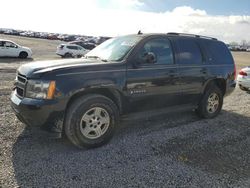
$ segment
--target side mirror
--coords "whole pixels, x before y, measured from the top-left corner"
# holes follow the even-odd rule
[[[157,55],[156,57],[155,53],[151,52],[147,52],[144,57],[145,63],[150,64],[155,64],[157,61]]]

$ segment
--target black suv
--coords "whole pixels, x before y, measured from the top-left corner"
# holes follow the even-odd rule
[[[141,34],[131,35],[109,39],[88,53],[84,59],[70,59],[55,61],[39,62],[24,64],[18,70],[14,89],[11,96],[12,106],[17,117],[27,125],[39,126],[59,136],[64,133],[73,144],[79,147],[95,147],[106,143],[112,136],[119,122],[120,114],[164,108],[185,108],[195,109],[198,115],[204,118],[214,118],[221,110],[224,96],[231,93],[235,87],[235,65],[231,54],[226,45],[217,39],[196,35],[175,33],[161,34]]]

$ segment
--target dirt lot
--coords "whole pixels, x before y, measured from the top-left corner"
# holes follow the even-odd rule
[[[16,119],[9,105],[9,97],[15,74],[15,69],[21,64],[27,62],[21,62],[17,59],[0,59],[0,159],[0,187],[250,187],[250,93],[244,92],[237,88],[232,95],[225,98],[223,109],[222,113],[215,119],[207,120],[197,118],[193,112],[184,112],[156,115],[143,114],[137,117],[124,118],[113,140],[103,147],[90,150],[79,150],[74,148],[65,140],[58,140],[48,139],[47,135],[38,129],[27,127]],[[14,37],[7,37],[23,45],[31,47],[34,52],[34,60],[59,58],[54,53],[56,47],[61,41],[52,41]],[[243,66],[250,65],[250,53],[233,53],[238,69]],[[6,38],[3,34],[0,38]]]

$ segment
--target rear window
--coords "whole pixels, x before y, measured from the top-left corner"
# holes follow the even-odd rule
[[[179,63],[184,64],[201,64],[202,62],[202,57],[200,49],[198,45],[195,40],[194,40],[187,38],[182,38],[184,39],[177,40],[178,50],[179,48],[178,53]]]
[[[213,63],[220,64],[232,64],[233,62],[232,56],[226,45],[223,42],[210,40],[203,40],[202,42],[202,46],[205,50],[206,48],[206,54],[208,58],[208,61]]]

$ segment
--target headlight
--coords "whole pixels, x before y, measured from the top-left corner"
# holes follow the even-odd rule
[[[55,96],[54,95],[56,87],[56,85],[55,81],[50,81],[32,80],[28,80],[26,88],[26,93],[25,97],[29,98],[46,99],[51,99]]]

